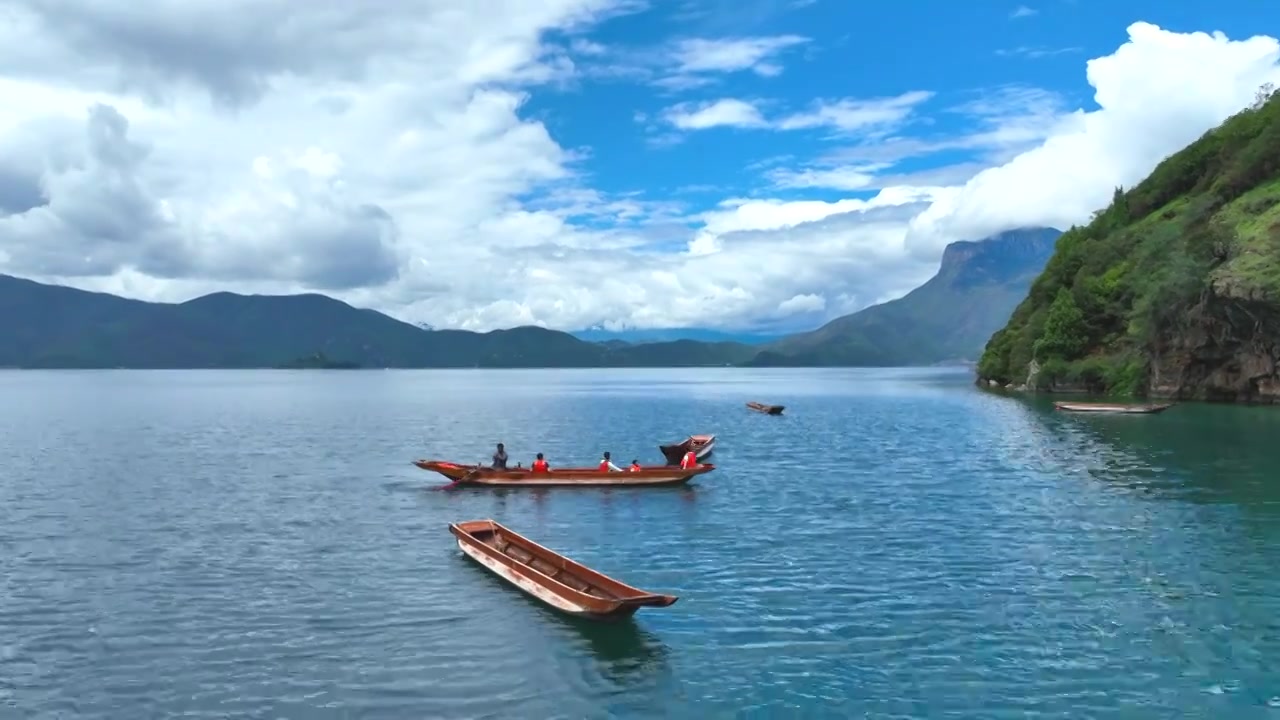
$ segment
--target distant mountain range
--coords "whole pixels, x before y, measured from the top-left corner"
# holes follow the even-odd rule
[[[373,367],[426,368],[467,367],[662,367],[748,365],[917,365],[977,357],[988,336],[1006,320],[1052,252],[1058,230],[1040,229],[1009,232],[986,241],[954,243],[946,249],[940,271],[934,278],[905,297],[840,318],[815,331],[783,338],[702,330],[624,331],[585,330],[578,335],[529,326],[483,333],[423,328],[319,294],[272,296],[216,293],[181,303],[152,303],[0,275],[0,367],[49,368],[166,368]]]
[[[784,336],[777,334],[720,331],[706,328],[680,328],[634,329],[618,331],[611,331],[600,328],[591,328],[571,332],[576,338],[591,342],[601,342],[618,341],[634,344],[639,343],[666,342],[680,340],[693,340],[701,342],[731,342],[752,345],[760,345],[778,340]]]

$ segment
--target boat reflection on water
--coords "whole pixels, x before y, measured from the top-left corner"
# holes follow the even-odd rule
[[[652,683],[669,670],[669,650],[657,635],[641,626],[633,618],[614,623],[604,624],[555,613],[558,634],[596,660],[598,670],[603,678],[620,687],[631,687]]]

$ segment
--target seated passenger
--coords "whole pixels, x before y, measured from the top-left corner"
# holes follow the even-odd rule
[[[680,469],[690,469],[695,467],[699,464],[697,460],[696,455],[693,451],[689,451],[684,454],[680,463]]]
[[[549,472],[549,466],[542,453],[540,452],[536,454],[536,458],[531,467],[531,471],[537,473],[544,473]]]
[[[612,463],[610,458],[610,454],[607,450],[604,454],[598,468],[601,472],[621,472],[621,468]]]

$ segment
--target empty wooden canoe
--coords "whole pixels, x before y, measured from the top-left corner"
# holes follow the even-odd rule
[[[685,453],[691,450],[695,453],[696,458],[699,462],[712,453],[715,443],[715,435],[692,435],[681,442],[667,445],[660,445],[659,449],[667,460],[669,465],[679,465]]]
[[[667,486],[685,483],[694,477],[715,470],[713,464],[701,464],[695,467],[683,469],[669,466],[647,466],[637,471],[607,472],[594,468],[553,468],[546,472],[535,472],[524,468],[497,470],[481,465],[467,465],[438,460],[416,460],[413,464],[422,469],[439,473],[460,485],[474,485],[500,487],[643,486]]]
[[[608,620],[629,617],[642,607],[667,607],[678,601],[676,596],[648,592],[628,585],[584,566],[530,540],[491,519],[450,523],[449,528],[462,552],[498,576],[540,601],[567,614],[593,619]]]
[[[1082,402],[1055,402],[1054,406],[1058,411],[1090,413],[1129,414],[1152,414],[1161,412],[1171,407],[1173,403],[1155,404],[1121,404]]]
[[[778,405],[767,405],[756,402],[748,402],[746,404],[749,409],[766,414],[775,415],[781,415],[786,406]]]

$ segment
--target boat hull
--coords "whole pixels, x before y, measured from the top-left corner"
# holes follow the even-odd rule
[[[756,402],[749,402],[745,405],[751,410],[765,414],[774,415],[781,415],[785,408],[785,406],[779,405],[767,405]]]
[[[666,459],[669,465],[679,465],[685,453],[692,449],[695,453],[695,458],[700,462],[713,452],[716,440],[715,435],[693,435],[678,443],[667,445],[660,445],[659,449]]]
[[[1067,412],[1109,414],[1153,414],[1162,412],[1172,406],[1172,403],[1158,404],[1132,405],[1101,403],[1085,403],[1055,402],[1054,406],[1057,410]]]
[[[475,465],[463,465],[446,461],[418,460],[413,464],[422,469],[439,473],[457,484],[496,487],[657,487],[679,485],[715,469],[715,465],[705,464],[685,469],[666,466],[644,468],[639,471],[603,472],[593,468],[572,468],[556,469],[543,473],[535,473],[527,469],[497,470]]]
[[[455,536],[458,549],[472,560],[529,596],[564,614],[593,620],[614,621],[630,617],[642,607],[668,607],[679,599],[675,596],[648,592],[628,585],[586,567],[532,541],[491,520],[476,520],[449,524],[449,530]]]

